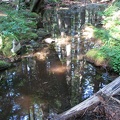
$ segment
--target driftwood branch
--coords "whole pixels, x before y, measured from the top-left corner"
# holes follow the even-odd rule
[[[85,114],[83,113],[87,110],[89,110],[93,108],[93,106],[100,104],[99,103],[103,100],[101,99],[103,95],[104,95],[110,98],[110,97],[113,98],[112,96],[118,93],[119,91],[120,93],[120,77],[119,77],[114,80],[114,81],[107,85],[103,88],[100,90],[95,94],[86,100],[72,108],[63,113],[56,116],[55,116],[54,120],[67,120],[72,117],[75,116],[82,114]],[[119,103],[119,100],[114,99],[115,101]]]

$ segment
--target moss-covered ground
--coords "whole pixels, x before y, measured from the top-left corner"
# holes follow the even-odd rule
[[[118,0],[117,0],[107,8],[105,10],[101,15],[103,16],[104,20],[102,22],[103,26],[100,28],[94,28],[94,36],[98,41],[98,39],[102,41],[102,44],[100,48],[96,49],[96,48],[89,51],[88,52],[86,55],[87,57],[88,58],[93,61],[98,63],[99,64],[106,65],[106,63],[116,72],[120,74],[120,6],[120,1]]]

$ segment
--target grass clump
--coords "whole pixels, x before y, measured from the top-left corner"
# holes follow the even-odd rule
[[[94,63],[98,66],[104,66],[107,62],[106,56],[102,51],[95,49],[93,49],[89,51],[86,53],[86,58],[88,58],[90,62],[91,61],[93,63]]]

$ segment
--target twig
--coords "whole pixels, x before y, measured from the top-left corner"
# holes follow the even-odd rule
[[[117,99],[111,96],[111,98],[120,104],[120,100]]]

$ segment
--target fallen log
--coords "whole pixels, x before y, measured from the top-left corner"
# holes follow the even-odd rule
[[[120,101],[117,99],[113,97],[109,97],[104,94],[102,96],[101,94],[101,99],[102,97],[101,102],[102,106],[104,106],[104,110],[105,116],[108,120],[120,120]]]
[[[112,98],[113,100],[113,97],[112,96],[118,94],[116,93],[120,92],[120,77],[119,77],[114,80],[114,81],[107,85],[103,88],[100,90],[95,94],[81,103],[70,109],[65,112],[58,115],[54,117],[54,120],[73,120],[69,118],[72,118],[73,116],[75,117],[79,115],[84,115],[85,112],[89,110],[94,109],[92,108],[96,106],[100,103],[103,103],[103,99],[102,99],[103,97],[102,96],[104,95],[110,98],[111,96]],[[116,99],[117,103],[119,103],[118,100],[119,102],[118,98],[117,101]]]

